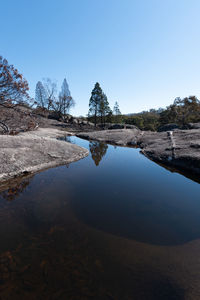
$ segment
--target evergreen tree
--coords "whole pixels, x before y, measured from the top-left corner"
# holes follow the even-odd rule
[[[89,111],[88,115],[89,117],[93,117],[94,119],[95,127],[99,118],[100,118],[101,124],[105,124],[107,118],[110,118],[112,114],[112,110],[110,109],[108,100],[106,94],[104,93],[103,92],[98,82],[95,85],[94,89],[92,90],[91,97],[89,103]]]
[[[102,96],[102,98],[100,103],[99,112],[101,119],[101,124],[105,123],[103,124],[105,124],[106,120],[106,118],[111,112],[111,108],[110,110],[109,103],[107,97],[105,93],[103,93]]]
[[[106,153],[108,148],[108,145],[104,143],[98,142],[90,142],[89,145],[90,150],[91,154],[91,156],[96,166],[98,166],[101,160]]]
[[[97,118],[99,114],[100,110],[100,106],[103,98],[103,93],[99,83],[97,82],[95,85],[94,89],[92,90],[91,95],[89,102],[89,111],[88,115],[94,117],[94,122],[96,127],[97,122]]]
[[[116,100],[113,110],[113,114],[117,116],[117,115],[121,115],[121,111],[120,111],[118,102]]]
[[[118,102],[116,100],[113,110],[113,115],[115,116],[114,120],[115,118],[115,122],[120,122],[121,120],[121,111],[120,111]]]
[[[47,106],[47,96],[46,91],[41,81],[38,81],[36,85],[35,94],[35,100],[37,104],[37,106],[44,108]]]
[[[176,123],[182,126],[182,125],[186,125],[187,123],[194,122],[199,122],[200,120],[200,102],[197,98],[196,96],[190,96],[182,99],[178,97],[175,99],[173,104],[169,106],[166,110],[162,111],[160,115],[160,122],[161,124]]]

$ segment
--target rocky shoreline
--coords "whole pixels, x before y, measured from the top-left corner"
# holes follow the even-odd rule
[[[176,129],[172,131],[155,132],[147,131],[140,131],[136,126],[120,129],[115,129],[115,125],[112,129],[103,130],[91,128],[87,131],[80,131],[83,126],[73,127],[61,122],[49,121],[49,128],[41,128],[46,126],[41,126],[35,130],[22,132],[17,135],[0,135],[0,183],[1,183],[25,174],[32,174],[41,170],[76,161],[88,155],[88,150],[82,148],[76,145],[57,140],[58,137],[75,134],[78,137],[89,140],[94,140],[119,146],[124,146],[137,147],[141,149],[141,153],[150,159],[165,167],[171,167],[181,171],[185,171],[189,174],[200,175],[200,128],[184,130]]]
[[[102,142],[113,144],[121,146],[132,146],[141,148],[141,152],[150,159],[163,165],[169,166],[195,174],[200,175],[200,129],[180,130],[161,132],[140,131],[139,129],[120,129],[118,130],[107,130],[95,132],[84,132],[77,134],[78,137],[83,138],[90,140],[96,140]]]
[[[199,175],[200,173],[200,130],[177,130],[160,133],[146,135],[146,133],[140,141],[140,146],[142,150],[142,153],[154,161],[174,167],[178,169],[185,170],[192,173]]]
[[[89,154],[88,150],[73,144],[57,140],[58,137],[65,136],[67,132],[52,128],[39,128],[39,130],[21,133],[15,136],[7,135],[0,135],[0,183],[24,175],[32,174],[45,169],[56,166],[73,162],[85,157]]]

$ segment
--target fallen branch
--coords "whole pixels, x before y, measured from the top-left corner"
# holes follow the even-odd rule
[[[4,123],[0,121],[0,126],[3,130],[3,133],[5,133],[9,134],[10,131],[8,126]]]

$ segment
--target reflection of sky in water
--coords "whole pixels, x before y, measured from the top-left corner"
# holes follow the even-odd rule
[[[2,299],[67,299],[135,299],[146,300],[185,299],[185,290],[190,296],[200,293],[199,258],[200,245],[198,240],[186,243],[200,237],[200,212],[199,185],[179,174],[170,172],[149,160],[139,153],[138,149],[115,147],[93,141],[91,142],[72,137],[68,140],[87,148],[91,151],[89,156],[72,164],[47,170],[21,180],[17,179],[9,184],[9,189],[0,193],[0,286]]]
[[[70,195],[69,198],[73,211],[81,221],[90,226],[115,235],[121,236],[151,244],[172,245],[181,244],[200,237],[200,201],[199,197],[200,185],[178,174],[170,172],[149,160],[140,154],[138,149],[115,147],[94,141],[90,142],[73,137],[67,137],[67,141],[78,144],[90,150],[90,156],[68,166],[64,166],[49,170],[48,173],[37,174],[29,187],[29,194],[38,189],[37,185],[41,177],[45,177],[44,184],[40,184],[39,190],[44,190],[48,188],[52,190],[52,195],[56,200],[54,204],[58,203],[59,195]],[[15,187],[1,194],[5,199],[11,200],[20,193],[26,195],[27,181],[19,184],[18,189]],[[39,205],[46,210],[45,204],[42,200]],[[53,183],[47,184],[51,177],[53,177]],[[62,181],[59,175],[62,174]]]

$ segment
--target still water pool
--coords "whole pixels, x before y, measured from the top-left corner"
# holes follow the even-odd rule
[[[91,150],[88,157],[69,165],[47,170],[31,177],[26,177],[11,183],[9,189],[0,193],[0,299],[164,299],[200,299],[200,185],[184,176],[161,167],[140,154],[138,149],[112,146],[94,141],[90,142],[71,136],[70,141]]]

